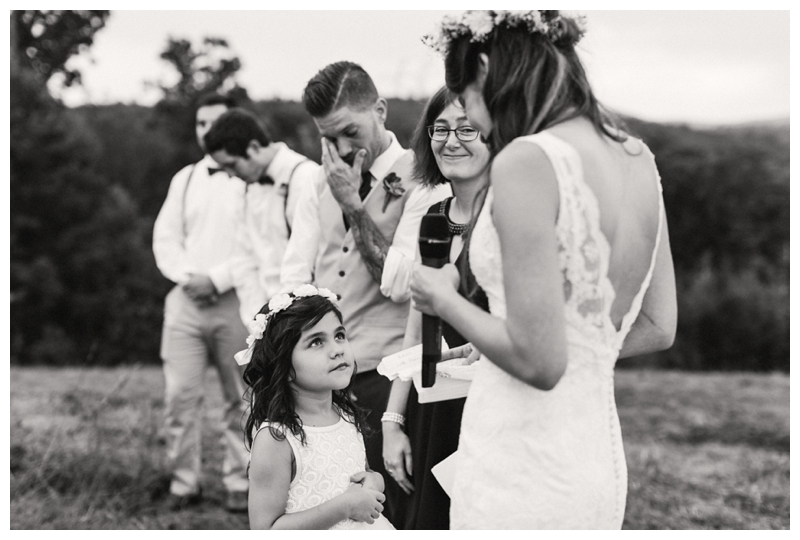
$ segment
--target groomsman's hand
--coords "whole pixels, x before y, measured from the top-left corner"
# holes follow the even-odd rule
[[[322,164],[325,171],[328,184],[334,197],[344,211],[359,208],[362,204],[358,192],[361,182],[361,167],[367,151],[362,149],[357,152],[351,167],[339,156],[336,146],[324,137],[321,141],[322,153]]]
[[[450,295],[458,295],[457,289],[460,279],[459,273],[454,264],[448,263],[440,269],[425,266],[416,261],[411,280],[411,296],[414,308],[421,312],[429,315],[438,316],[437,307],[438,303]]]
[[[198,306],[203,307],[214,304],[217,300],[217,291],[209,276],[201,274],[192,274],[189,280],[182,286],[185,292]]]

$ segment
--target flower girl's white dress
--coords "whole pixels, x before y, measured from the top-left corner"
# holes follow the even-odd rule
[[[555,171],[559,188],[557,231],[559,262],[563,277],[568,360],[565,373],[554,389],[543,392],[509,375],[484,356],[479,363],[464,409],[451,506],[451,528],[465,529],[619,529],[623,521],[627,488],[627,471],[615,401],[613,371],[622,343],[638,314],[652,275],[657,242],[646,278],[617,332],[609,315],[615,293],[608,277],[610,246],[601,231],[598,203],[588,184],[584,183],[580,156],[569,144],[546,131],[519,139],[538,145],[546,154]],[[487,294],[492,315],[505,319],[506,309],[499,239],[491,218],[492,188],[476,223],[470,250],[471,267],[478,282]],[[659,195],[659,218],[663,213],[663,203]]]
[[[277,427],[285,434],[294,454],[296,465],[296,473],[290,484],[286,509],[286,513],[295,513],[315,507],[345,492],[351,484],[349,477],[365,470],[366,456],[363,438],[352,423],[341,418],[337,424],[323,427],[303,426],[307,441],[305,445],[287,429]],[[371,524],[347,519],[336,524],[330,529],[374,529],[395,530],[387,518],[382,514]],[[266,429],[270,423],[265,422],[260,429]],[[271,436],[268,432],[262,435]]]

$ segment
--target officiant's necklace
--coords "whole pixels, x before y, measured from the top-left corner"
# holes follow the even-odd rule
[[[454,223],[450,218],[448,214],[449,210],[450,204],[453,199],[452,197],[442,200],[440,204],[439,213],[445,216],[447,220],[448,224],[448,229],[451,235],[455,236],[457,235],[461,235],[467,230],[468,223]]]

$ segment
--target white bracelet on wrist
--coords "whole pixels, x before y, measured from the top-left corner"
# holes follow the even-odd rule
[[[381,418],[381,422],[393,422],[404,426],[405,422],[405,418],[402,414],[386,411],[388,412],[384,412]]]

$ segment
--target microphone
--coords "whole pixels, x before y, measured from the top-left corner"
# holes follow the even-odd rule
[[[435,268],[441,268],[448,262],[452,238],[449,230],[447,218],[441,214],[427,214],[422,217],[419,238],[419,247],[423,265]],[[429,315],[422,313],[422,387],[433,387],[436,377],[436,365],[441,359],[442,326],[440,317]]]

